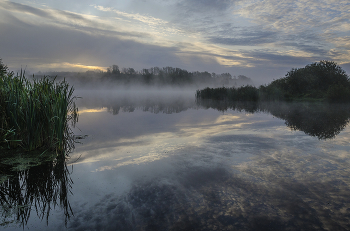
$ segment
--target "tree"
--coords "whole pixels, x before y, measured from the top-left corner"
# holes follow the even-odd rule
[[[153,78],[153,74],[147,69],[143,69],[142,72],[143,79],[146,84],[150,84],[151,83]]]
[[[120,73],[120,71],[118,65],[112,65],[112,74],[119,75]]]
[[[349,78],[344,70],[333,61],[328,61],[324,60],[322,61],[313,63],[308,65],[303,68],[294,68],[286,74],[285,79],[286,80],[284,88],[292,95],[304,94],[312,92],[327,92],[329,88],[334,85],[341,85],[345,87],[350,87]]]

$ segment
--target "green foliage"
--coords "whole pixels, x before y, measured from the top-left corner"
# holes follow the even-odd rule
[[[329,87],[326,95],[327,99],[332,102],[346,102],[350,101],[350,88],[339,84],[337,84]]]
[[[349,78],[343,69],[334,62],[330,61],[322,61],[308,65],[303,68],[293,69],[287,73],[283,84],[281,84],[283,90],[294,97],[303,97],[322,98],[326,98],[327,91],[335,85],[342,86],[345,88],[350,88]]]
[[[296,100],[328,100],[332,102],[350,102],[350,81],[345,71],[334,62],[330,61],[321,61],[306,66],[303,68],[294,68],[287,73],[285,77],[275,80],[268,85],[260,86],[259,89],[249,86],[238,88],[218,88],[214,89],[208,88],[198,91],[197,92],[197,98],[206,99],[241,101],[239,100],[256,101],[258,100],[263,101]]]
[[[42,147],[52,148],[58,151],[62,151],[67,149],[73,144],[68,139],[71,132],[69,125],[70,121],[74,125],[78,117],[78,110],[75,105],[75,97],[72,96],[74,89],[69,87],[68,83],[64,81],[56,83],[47,77],[37,80],[30,81],[25,78],[23,72],[18,76],[13,76],[15,74],[6,72],[0,76],[0,147],[13,148],[20,146],[27,150],[33,150]]]
[[[275,84],[271,84],[267,86],[265,86],[261,85],[259,88],[259,98],[260,100],[264,100],[271,101],[288,99],[290,98],[289,95],[284,92],[281,86],[278,85],[278,82],[272,82]]]
[[[196,97],[202,99],[224,100],[235,101],[257,101],[259,98],[259,94],[258,89],[252,86],[243,86],[238,88],[231,87],[233,88],[227,88],[223,87],[219,88],[206,88],[202,90],[197,90]]]

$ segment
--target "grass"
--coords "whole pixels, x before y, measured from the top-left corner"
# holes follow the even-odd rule
[[[69,86],[69,84],[64,80],[60,82],[56,82],[48,77],[44,77],[40,79],[27,80],[24,72],[16,76],[11,72],[0,73],[0,148],[22,148],[29,151],[44,147],[58,151],[63,151],[69,149],[72,144],[70,124],[74,126],[78,118],[78,110],[75,104],[76,97],[73,97],[74,88]]]

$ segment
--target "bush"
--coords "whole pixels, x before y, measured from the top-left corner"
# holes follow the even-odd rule
[[[341,85],[345,87],[349,88],[350,86],[349,78],[343,69],[334,62],[330,61],[320,61],[306,66],[303,68],[293,69],[287,73],[285,78],[284,90],[290,94],[297,97],[304,97],[305,94],[309,94],[313,97],[320,98],[325,97],[325,94],[331,86],[336,85]],[[318,94],[323,91],[323,94]]]
[[[326,97],[329,101],[334,102],[346,102],[350,101],[350,89],[347,87],[340,85],[336,84],[338,85],[333,85],[328,89]]]

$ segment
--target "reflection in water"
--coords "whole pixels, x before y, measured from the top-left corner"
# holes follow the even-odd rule
[[[110,105],[106,105],[108,112],[110,112],[114,115],[118,115],[120,111],[127,112],[131,112],[135,111],[136,107],[138,109],[142,109],[143,111],[147,111],[155,114],[162,113],[170,114],[175,113],[179,113],[186,110],[192,106],[192,105],[185,102],[181,100],[174,100],[169,102],[165,102],[161,100],[155,102],[155,101],[146,100],[146,101],[139,104],[134,103],[127,100],[123,100],[123,101],[118,102],[112,106]]]
[[[99,108],[103,107],[108,109],[113,115],[117,115],[121,112],[132,112],[136,109],[141,109],[144,111],[148,111],[152,113],[164,113],[168,114],[177,113],[184,111],[195,106],[194,102],[193,91],[171,90],[165,91],[159,90],[141,90],[139,89],[134,91],[122,91],[112,92],[105,91],[104,93],[98,92],[98,95],[94,95],[89,92],[88,94],[85,93],[80,103],[81,107],[94,108]]]
[[[293,104],[286,106],[282,104],[279,108],[273,107],[267,107],[269,112],[275,116],[279,118],[284,119],[287,126],[294,130],[300,130],[304,132],[309,135],[318,137],[320,139],[326,139],[333,138],[341,132],[346,126],[349,122],[350,114],[350,106],[341,104],[317,104]]]
[[[300,103],[272,102],[253,103],[249,102],[238,102],[234,103],[209,101],[202,100],[204,101],[197,101],[198,105],[207,108],[213,108],[221,111],[225,111],[229,109],[240,111],[244,110],[249,113],[253,113],[261,111],[263,112],[267,112],[278,118],[285,120],[286,125],[293,130],[299,130],[304,132],[308,135],[317,137],[320,139],[326,139],[333,138],[343,130],[350,121],[350,105],[346,104],[311,103],[307,102]]]
[[[74,218],[74,222],[69,226],[73,230],[172,230],[349,230],[350,213],[349,208],[350,204],[348,176],[349,171],[341,173],[342,170],[336,168],[329,172],[329,166],[323,166],[317,169],[304,163],[305,160],[310,161],[315,156],[307,155],[299,156],[298,152],[288,153],[283,149],[277,157],[266,155],[243,165],[237,165],[232,168],[228,165],[216,164],[211,166],[198,164],[210,155],[199,155],[197,163],[186,160],[186,164],[177,161],[183,158],[179,153],[170,161],[175,161],[176,169],[170,169],[149,181],[137,181],[126,194],[119,196],[110,191],[97,203],[90,208],[78,212]],[[325,160],[318,159],[317,164]],[[316,175],[315,170],[322,172]],[[340,168],[348,165],[344,163]],[[328,160],[335,159],[334,156]]]
[[[68,198],[72,182],[69,176],[70,174],[67,168],[64,154],[60,156],[53,154],[23,153],[12,153],[6,156],[2,155],[0,164],[1,168],[0,177],[0,199],[2,220],[0,225],[5,226],[11,223],[19,223],[24,227],[28,221],[32,210],[36,210],[37,216],[41,219],[46,218],[47,222],[51,211],[55,206],[60,205],[64,212],[66,223],[72,214],[72,212]]]
[[[169,114],[182,112],[190,108],[203,108],[207,109],[212,108],[224,112],[228,110],[244,111],[250,113],[264,112],[269,113],[278,118],[285,120],[285,124],[292,130],[300,130],[311,136],[317,137],[320,139],[326,139],[333,138],[343,130],[349,122],[350,118],[350,104],[344,104],[315,103],[309,102],[262,102],[258,103],[250,102],[230,102],[224,101],[202,100],[194,101],[194,98],[189,98],[185,96],[167,97],[162,96],[131,98],[133,97],[123,97],[110,99],[103,99],[91,101],[89,98],[82,103],[89,108],[104,107],[114,115],[118,115],[120,111],[125,112],[134,112],[136,108],[153,113],[164,113]]]
[[[90,136],[70,155],[74,163],[74,174],[67,173],[67,182],[74,178],[74,197],[69,197],[74,215],[66,226],[54,215],[50,215],[51,229],[60,230],[222,230],[350,230],[350,205],[349,128],[344,128],[348,121],[347,105],[333,105],[314,103],[265,103],[255,104],[242,102],[234,104],[207,102],[195,102],[193,97],[141,97],[136,99],[129,97],[116,97],[111,100],[106,97],[102,101],[86,98],[79,105],[82,115],[79,122],[80,130]],[[284,120],[289,128],[302,130],[310,136],[297,132],[290,132],[282,120],[274,118],[269,113]],[[68,202],[64,212],[71,212]],[[68,192],[71,183],[66,183]]]
[[[78,121],[78,112],[73,115],[68,115],[68,122],[61,131],[63,134],[63,140],[60,140],[60,148],[48,149],[43,148],[34,151],[26,152],[21,149],[0,149],[0,211],[1,215],[0,226],[7,226],[13,223],[19,224],[24,228],[27,224],[31,215],[32,210],[35,210],[38,218],[42,220],[46,217],[47,224],[50,215],[58,204],[63,210],[66,224],[73,213],[67,196],[71,192],[72,182],[66,163],[66,159],[69,153],[73,151],[75,147],[76,140],[83,137],[74,136],[72,130]]]

